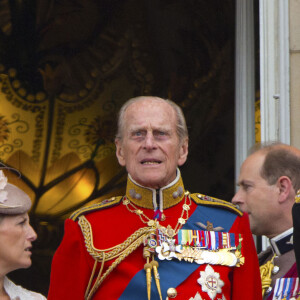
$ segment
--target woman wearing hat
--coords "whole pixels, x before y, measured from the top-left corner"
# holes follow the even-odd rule
[[[27,268],[31,266],[31,254],[32,242],[36,240],[37,236],[36,233],[29,223],[29,219],[28,212],[31,206],[31,200],[27,194],[17,187],[7,182],[7,179],[1,169],[0,172],[0,300],[41,300],[46,299],[43,295],[30,291],[16,285],[5,276],[12,271],[23,268]]]

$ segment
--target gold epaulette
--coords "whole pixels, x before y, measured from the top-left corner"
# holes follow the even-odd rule
[[[195,194],[191,194],[191,198],[198,204],[204,205],[221,207],[228,210],[233,212],[241,216],[243,215],[243,212],[239,209],[238,209],[236,205],[235,205],[230,202],[212,197],[208,196],[198,193],[193,193]]]
[[[297,192],[296,196],[295,197],[295,203],[300,203],[300,188]]]
[[[122,198],[122,196],[116,196],[118,197],[114,197],[107,199],[106,199],[100,202],[89,206],[83,207],[79,209],[72,213],[72,214],[69,218],[74,221],[78,221],[76,220],[80,217],[79,216],[88,214],[88,213],[104,209],[105,208],[111,207],[116,205],[119,204]]]

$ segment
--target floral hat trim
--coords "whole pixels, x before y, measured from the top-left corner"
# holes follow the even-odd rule
[[[7,196],[8,192],[3,189],[5,188],[7,184],[7,180],[8,181],[6,176],[5,176],[3,171],[1,169],[0,171],[0,204],[2,207],[1,203],[4,204],[7,200]]]
[[[10,170],[14,170],[16,172],[20,174],[21,173],[17,170],[9,167],[0,162],[0,176],[0,213],[9,214],[16,214],[25,212],[29,210],[31,206],[31,201],[28,195],[19,188],[9,183],[7,178],[4,173],[2,169]],[[12,199],[12,195],[14,195],[13,197]]]

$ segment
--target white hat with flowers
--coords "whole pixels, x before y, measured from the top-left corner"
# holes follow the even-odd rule
[[[0,170],[0,214],[10,214],[8,215],[17,214],[21,214],[26,212],[30,209],[31,205],[31,201],[29,196],[26,193],[16,186],[12,184],[8,183],[7,177],[5,175],[3,171],[4,170]]]

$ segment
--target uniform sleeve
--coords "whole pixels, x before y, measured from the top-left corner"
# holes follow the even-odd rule
[[[89,256],[85,248],[83,237],[80,228],[77,223],[69,219],[65,223],[65,231],[63,239],[54,256],[52,262],[50,280],[50,284],[48,296],[47,300],[64,300],[69,299],[76,300],[76,299],[80,300],[84,299],[85,290],[88,284],[91,273],[91,268],[92,260]]]
[[[235,222],[231,231],[243,234],[242,249],[242,253],[245,258],[245,262],[242,266],[235,268],[233,275],[233,289],[232,300],[258,300],[262,299],[262,292],[260,275],[257,254],[252,234],[250,230],[248,215],[244,212],[243,216],[238,218],[236,222]]]
[[[293,206],[292,210],[293,220],[294,232],[293,236],[295,256],[296,258],[297,268],[299,276],[300,278],[300,203],[295,203]]]

